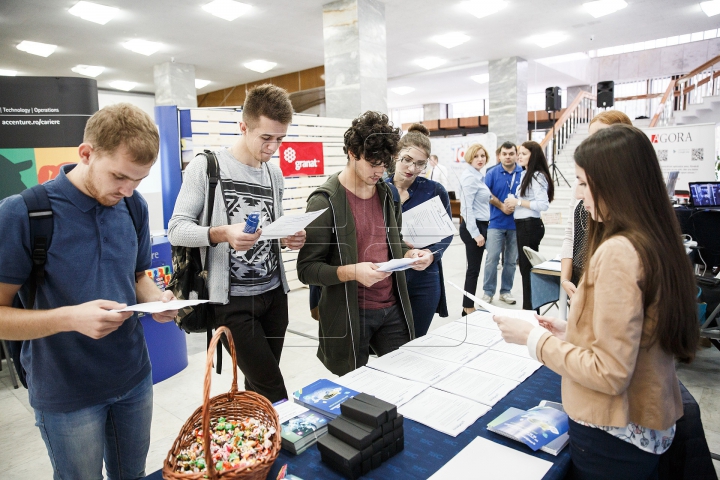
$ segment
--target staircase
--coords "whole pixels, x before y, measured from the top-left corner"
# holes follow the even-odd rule
[[[687,109],[674,112],[675,125],[699,124],[710,123],[720,123],[720,96],[707,96],[702,98],[701,103],[687,104]]]

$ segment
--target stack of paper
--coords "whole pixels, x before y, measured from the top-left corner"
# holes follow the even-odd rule
[[[492,319],[493,315],[488,312],[478,310],[469,315],[460,318],[454,321],[461,323],[464,323],[475,326],[483,328],[495,330],[499,330],[497,323]]]
[[[501,331],[467,325],[459,322],[451,322],[432,331],[432,334],[445,337],[459,342],[463,342],[488,347],[502,340]]]
[[[401,349],[407,349],[413,352],[426,356],[463,365],[487,350],[488,348],[435,335],[427,335],[422,337],[419,337],[401,347]]]
[[[542,364],[531,359],[525,358],[507,353],[490,350],[470,361],[466,366],[470,368],[478,370],[505,378],[518,382],[522,382],[539,368]]]
[[[429,388],[409,402],[398,408],[398,412],[404,416],[436,430],[454,437],[461,433],[471,425],[479,418],[490,410],[490,408],[474,401],[463,398],[433,388]]]
[[[507,353],[529,359],[531,358],[526,345],[512,344],[502,341],[492,346],[490,350]]]
[[[492,407],[508,393],[519,385],[519,383],[502,377],[485,373],[466,367],[462,367],[446,378],[436,383],[434,387],[441,390],[468,398]]]
[[[431,385],[446,377],[459,368],[460,365],[420,355],[404,349],[398,349],[372,361],[367,365],[371,368],[382,371],[395,376]]]
[[[366,393],[397,406],[403,405],[429,387],[427,384],[404,379],[381,371],[366,367],[362,367],[337,379],[338,383],[344,386],[357,391]]]

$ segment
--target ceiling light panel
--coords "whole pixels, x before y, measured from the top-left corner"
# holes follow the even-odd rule
[[[467,42],[471,38],[463,33],[455,32],[445,34],[432,37],[435,42],[448,49],[453,48]]]
[[[13,70],[10,70],[0,69],[0,76],[15,76],[17,75],[17,71]]]
[[[123,43],[122,44],[125,48],[134,52],[147,56],[151,55],[160,49],[161,44],[160,43],[148,41],[140,39],[134,39]]]
[[[78,65],[70,70],[76,73],[86,76],[94,78],[101,74],[105,69],[105,67],[100,66],[82,65]]]
[[[256,60],[251,62],[243,63],[244,67],[259,73],[264,73],[274,68],[278,63],[261,60]]]
[[[56,49],[58,45],[46,44],[37,42],[27,41],[23,41],[17,45],[17,49],[31,54],[40,56],[47,57],[53,53]]]
[[[71,8],[69,9],[69,13],[85,20],[104,25],[117,16],[119,9],[115,7],[111,7],[90,2],[80,1]]]
[[[710,17],[720,14],[720,0],[713,0],[711,1],[707,1],[700,3],[701,8],[706,15]]]
[[[206,11],[213,15],[228,21],[232,21],[248,12],[253,7],[250,5],[232,0],[215,0],[201,7]]]
[[[472,0],[463,2],[460,4],[463,9],[478,18],[483,18],[493,14],[505,8],[508,4],[508,2],[501,0]]]
[[[406,86],[402,86],[404,87],[400,87],[392,88],[391,91],[399,95],[405,95],[415,91],[415,88]]]
[[[428,57],[416,60],[415,63],[416,64],[427,70],[433,69],[446,63],[446,61],[442,59],[435,57]]]
[[[485,73],[483,74],[475,75],[470,77],[472,80],[480,84],[484,84],[489,82],[489,73]]]
[[[623,0],[599,0],[595,1],[589,2],[583,4],[584,9],[595,18],[598,18],[610,14],[627,7],[627,3]]]
[[[135,82],[125,81],[121,81],[120,80],[116,81],[110,82],[110,86],[113,88],[124,91],[129,91],[133,89],[138,84]]]
[[[205,87],[211,83],[209,80],[195,79],[195,88],[197,89],[201,89]]]
[[[558,32],[550,32],[545,34],[536,36],[531,38],[531,41],[537,45],[542,48],[546,48],[557,44],[567,39],[567,37],[565,34]]]

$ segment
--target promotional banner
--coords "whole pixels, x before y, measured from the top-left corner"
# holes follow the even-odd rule
[[[688,191],[688,182],[704,182],[716,180],[715,167],[715,124],[699,124],[641,129],[646,133],[656,151],[661,169],[666,179],[670,171],[675,171],[679,172],[676,189]]]
[[[486,169],[496,163],[495,156],[495,151],[497,143],[497,136],[493,133],[485,134],[471,134],[464,136],[438,137],[431,137],[432,153],[438,156],[439,164],[445,166],[448,170],[448,185],[444,185],[447,190],[456,192],[456,195],[459,199],[459,179],[461,174],[468,164],[465,162],[464,157],[467,147],[475,143],[479,143],[486,148],[490,156]]]
[[[324,161],[323,144],[320,142],[283,142],[279,149],[279,156],[282,173],[286,177],[308,175],[320,175],[324,174]]]
[[[26,188],[55,177],[62,165],[77,162],[77,146],[82,143],[84,128],[88,118],[99,109],[96,80],[79,78],[39,77],[0,77],[0,199],[20,192]]]

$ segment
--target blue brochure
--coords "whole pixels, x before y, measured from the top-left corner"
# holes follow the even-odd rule
[[[568,429],[568,416],[564,412],[551,407],[535,407],[527,411],[521,411],[515,416],[495,425],[489,426],[489,430],[523,442],[534,451],[539,449],[567,433]]]
[[[293,393],[294,402],[333,418],[340,416],[340,406],[344,401],[357,395],[359,392],[353,390],[335,383],[326,379],[320,379],[305,387]]]

